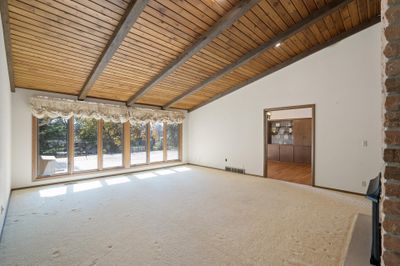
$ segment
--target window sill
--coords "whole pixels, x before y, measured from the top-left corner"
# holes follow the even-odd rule
[[[59,183],[71,181],[88,179],[107,176],[139,172],[142,171],[151,170],[168,167],[176,166],[186,164],[181,161],[177,160],[176,161],[172,161],[153,163],[149,164],[135,165],[128,168],[121,168],[123,167],[116,168],[112,168],[100,170],[87,171],[70,174],[61,174],[50,176],[40,176],[33,178],[32,182],[48,181],[47,184],[55,183]]]

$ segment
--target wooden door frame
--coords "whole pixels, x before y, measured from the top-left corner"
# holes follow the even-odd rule
[[[264,148],[264,162],[263,160],[264,168],[264,177],[268,178],[267,173],[267,169],[268,147],[268,143],[269,133],[267,129],[268,123],[267,116],[267,112],[276,111],[288,110],[297,109],[311,108],[312,112],[311,123],[312,128],[311,132],[312,132],[311,162],[311,170],[312,186],[315,186],[315,104],[308,104],[306,105],[289,106],[283,107],[265,108],[263,111],[263,127],[264,135],[263,133],[264,140],[263,138]]]

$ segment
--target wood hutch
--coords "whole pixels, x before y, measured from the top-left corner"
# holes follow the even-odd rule
[[[268,133],[267,138],[268,148],[268,160],[309,164],[311,163],[312,133],[312,118],[298,118],[300,119],[276,120],[268,120]]]

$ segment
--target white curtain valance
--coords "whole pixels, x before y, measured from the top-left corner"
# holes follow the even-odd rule
[[[53,98],[40,96],[31,97],[32,114],[39,119],[46,118],[53,118],[60,117],[68,119],[73,116],[84,118],[93,118],[97,120],[103,119],[105,122],[124,123],[128,121],[132,124],[142,124],[160,122],[165,122],[169,124],[181,124],[185,117],[185,113],[178,111],[174,111],[158,110],[134,107],[130,107],[108,104],[93,102],[80,101],[68,99]]]

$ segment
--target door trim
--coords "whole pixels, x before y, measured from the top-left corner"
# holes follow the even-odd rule
[[[311,170],[312,186],[315,186],[315,104],[308,104],[304,105],[301,105],[281,107],[267,108],[266,107],[263,111],[263,122],[264,120],[263,126],[264,135],[263,133],[264,140],[263,138],[264,148],[264,169],[263,173],[265,178],[268,178],[267,173],[267,166],[268,150],[267,146],[268,144],[267,140],[269,136],[268,134],[267,127],[268,123],[267,118],[267,112],[285,110],[297,109],[310,108],[312,109],[312,114],[311,121],[312,128],[311,132],[312,136],[311,159]]]

